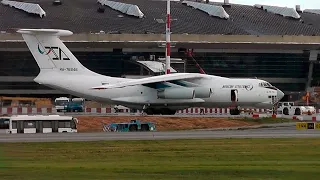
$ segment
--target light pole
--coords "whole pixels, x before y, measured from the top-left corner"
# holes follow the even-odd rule
[[[170,27],[171,18],[170,15],[170,0],[167,0],[167,15],[166,32],[166,69],[165,73],[168,74],[170,74],[170,32],[171,34]]]

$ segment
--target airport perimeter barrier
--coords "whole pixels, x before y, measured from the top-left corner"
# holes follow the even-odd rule
[[[13,115],[18,114],[16,115],[31,114],[56,114],[57,112],[55,108],[51,108],[51,107],[47,108],[25,107],[0,107],[0,115],[2,114]],[[178,110],[176,114],[179,115],[197,115],[201,114],[212,115],[225,115],[230,114],[230,109],[228,108],[200,108],[194,107],[196,108],[189,108],[182,110]],[[85,108],[85,112],[79,112],[79,114],[109,114],[122,113],[126,113],[130,114],[132,112],[131,109],[119,109],[118,113],[114,108],[113,108],[108,107],[106,108]],[[256,113],[266,113],[269,111],[266,109],[241,109],[245,112],[252,112],[252,111]],[[137,113],[141,113],[143,112],[138,110]]]
[[[320,115],[318,114],[310,116],[292,116],[293,121],[294,120],[307,121],[320,121]]]

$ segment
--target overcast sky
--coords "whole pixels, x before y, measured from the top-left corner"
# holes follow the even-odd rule
[[[302,10],[307,9],[320,9],[320,0],[229,0],[230,3],[240,4],[251,5],[258,4],[267,5],[271,5],[287,7],[295,8],[296,5],[300,5]],[[217,2],[222,2],[225,0],[212,0],[210,1]]]

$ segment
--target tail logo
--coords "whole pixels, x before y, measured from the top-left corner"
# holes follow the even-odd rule
[[[40,54],[44,54],[45,52],[45,50],[43,51],[42,52],[38,43],[38,50]],[[49,51],[44,55],[48,55],[51,51],[51,49],[49,49]]]
[[[68,56],[66,54],[61,48],[57,47],[51,47],[45,46],[45,50],[43,52],[41,49],[38,43],[38,50],[40,54],[43,54],[48,55],[52,52],[53,55],[52,60],[70,60]],[[45,51],[48,50],[47,52]]]

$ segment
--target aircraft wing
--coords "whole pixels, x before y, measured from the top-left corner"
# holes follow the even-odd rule
[[[105,89],[120,88],[129,86],[142,85],[146,85],[156,83],[160,83],[174,81],[183,80],[194,79],[198,79],[205,78],[206,76],[202,74],[194,73],[172,73],[174,74],[170,74],[155,76],[139,79],[132,80],[124,82],[106,85],[96,86],[98,87],[92,87],[92,89]]]

